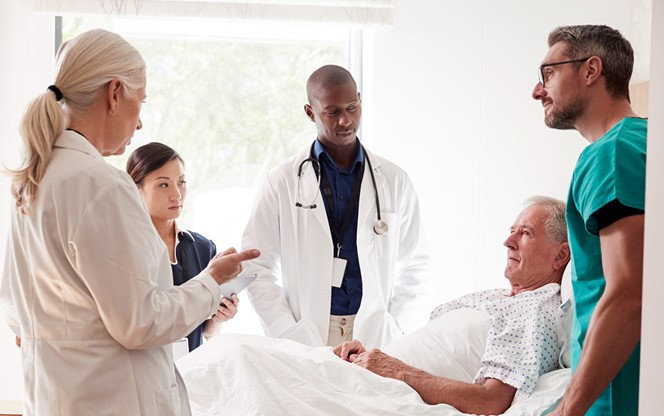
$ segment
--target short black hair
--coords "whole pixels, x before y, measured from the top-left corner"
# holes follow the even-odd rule
[[[316,90],[333,86],[343,85],[351,82],[357,89],[357,85],[351,73],[344,68],[336,65],[324,65],[312,73],[308,79],[307,84],[307,98],[309,103],[311,104]]]

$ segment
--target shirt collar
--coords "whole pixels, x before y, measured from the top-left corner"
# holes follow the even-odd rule
[[[79,151],[89,155],[96,159],[104,160],[101,153],[82,135],[72,130],[65,130],[55,141],[54,147],[64,148]]]
[[[195,241],[193,236],[188,230],[184,230],[180,229],[176,221],[174,222],[175,236],[176,236],[174,248],[174,253],[175,262],[171,262],[172,266],[178,263],[177,254],[177,248],[181,240],[184,241],[194,242]]]
[[[355,170],[358,166],[362,164],[364,160],[364,155],[363,148],[360,142],[359,138],[356,138],[356,154],[355,159],[350,170],[351,171]],[[321,157],[321,154],[325,154],[325,155],[331,162],[332,160],[328,153],[323,146],[319,139],[316,139],[314,143],[314,155],[316,159],[320,161]]]
[[[187,230],[185,229],[181,229],[178,225],[177,221],[175,221],[175,233],[178,238],[177,237],[176,244],[182,238],[193,242],[195,239],[193,235]]]

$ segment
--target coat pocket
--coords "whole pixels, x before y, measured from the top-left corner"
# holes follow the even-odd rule
[[[181,410],[180,401],[179,388],[177,384],[173,384],[171,387],[156,392],[156,410],[158,415],[168,415],[179,416]]]
[[[393,213],[381,213],[381,219],[387,224],[388,228],[387,233],[380,235],[372,231],[374,239],[374,254],[377,259],[390,259],[394,257],[396,252],[395,242],[398,231],[397,216]],[[372,228],[374,225],[372,222]]]

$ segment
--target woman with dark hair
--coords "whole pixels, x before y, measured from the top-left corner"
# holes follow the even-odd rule
[[[152,221],[159,235],[167,247],[173,274],[173,283],[178,286],[198,275],[216,254],[216,246],[212,241],[193,231],[179,229],[176,221],[182,211],[187,192],[183,160],[175,150],[163,143],[152,142],[136,149],[129,157],[126,167],[127,172],[138,187]],[[214,335],[220,323],[233,318],[237,312],[238,298],[233,294],[233,299],[221,298],[220,306],[214,315],[196,328],[187,337],[190,352],[201,345],[204,337],[209,338]]]

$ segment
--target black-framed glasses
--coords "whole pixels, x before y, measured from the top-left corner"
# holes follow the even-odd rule
[[[546,80],[547,82],[553,72],[547,72],[547,74],[544,74],[544,68],[551,67],[565,64],[582,62],[586,61],[593,56],[589,56],[589,57],[564,61],[557,62],[544,64],[540,65],[538,69],[538,80],[542,85],[543,89],[546,85]]]

